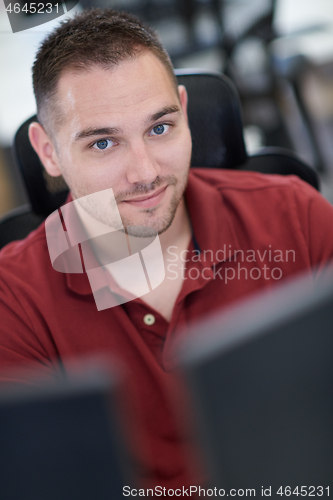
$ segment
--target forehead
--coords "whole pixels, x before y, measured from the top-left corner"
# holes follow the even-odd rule
[[[95,67],[80,71],[69,71],[60,77],[57,91],[58,103],[65,125],[76,122],[79,126],[91,125],[91,119],[97,125],[109,118],[125,121],[128,117],[139,116],[145,116],[156,111],[162,107],[178,103],[178,96],[170,76],[162,62],[153,54],[148,52],[133,59],[125,61],[110,69]]]

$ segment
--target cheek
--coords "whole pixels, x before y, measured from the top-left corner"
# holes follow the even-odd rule
[[[182,138],[180,142],[179,140],[178,146],[175,150],[173,156],[173,160],[183,171],[187,171],[189,167],[191,156],[192,148],[192,144],[190,132],[188,131]]]
[[[181,169],[185,170],[188,168],[191,156],[192,146],[191,136],[189,131],[184,131],[176,140],[166,144],[161,153],[160,157],[161,163],[165,162],[172,170],[178,169],[177,170]]]
[[[106,161],[102,164],[96,160],[90,159],[89,161],[77,169],[77,181],[84,185],[89,192],[96,192],[111,188],[112,188],[115,194],[122,188],[124,189],[128,186],[124,186],[124,174],[122,170],[119,166],[119,161],[116,166],[113,161]]]
[[[180,135],[178,143],[178,148],[183,151],[182,152],[183,156],[187,156],[191,153],[192,145],[192,141],[190,131],[188,128],[184,128],[181,135]]]

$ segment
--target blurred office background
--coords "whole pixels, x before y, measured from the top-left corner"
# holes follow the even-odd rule
[[[244,112],[245,138],[248,151],[253,152],[264,146],[282,146],[294,151],[320,174],[321,182],[321,191],[326,198],[333,202],[333,0],[223,0],[83,0],[66,14],[53,21],[13,34],[5,8],[4,0],[0,0],[0,217],[11,209],[29,202],[12,153],[12,144],[15,132],[22,122],[35,113],[35,104],[32,91],[31,68],[37,47],[50,30],[63,19],[86,7],[108,7],[133,13],[156,28],[170,55],[176,68],[198,68],[225,73],[234,81],[240,95]]]

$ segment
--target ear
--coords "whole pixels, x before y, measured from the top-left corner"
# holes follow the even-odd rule
[[[60,176],[61,172],[58,165],[58,159],[56,151],[53,143],[45,131],[41,124],[34,122],[29,125],[29,139],[32,146],[39,157],[48,174],[54,177]]]
[[[179,85],[178,87],[178,91],[181,105],[183,112],[184,115],[187,122],[188,123],[187,107],[188,99],[188,95],[186,89],[184,85]]]

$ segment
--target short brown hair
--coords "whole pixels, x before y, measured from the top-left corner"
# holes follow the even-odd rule
[[[58,82],[63,71],[71,69],[79,70],[95,66],[110,68],[127,59],[132,58],[145,51],[152,51],[166,68],[177,91],[177,82],[169,55],[161,44],[155,31],[132,15],[108,9],[90,9],[77,14],[72,18],[64,21],[44,40],[37,53],[33,68],[33,84],[36,101],[38,119],[48,132],[51,132],[48,118],[51,111],[56,126],[61,122],[60,110],[56,106],[56,92]]]

